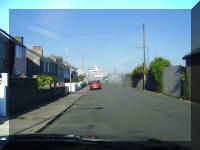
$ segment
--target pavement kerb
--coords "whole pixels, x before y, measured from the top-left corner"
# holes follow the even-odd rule
[[[185,100],[181,99],[171,96],[167,95],[163,93],[154,92],[154,91],[145,90],[134,88],[135,89],[137,90],[135,91],[145,92],[146,93],[150,93],[155,95],[164,96],[175,99],[182,102],[188,103],[192,104],[190,103],[195,103],[189,100]]]
[[[86,87],[82,88],[82,89],[71,94],[65,96],[75,95],[76,96],[72,97],[73,99],[70,103],[61,109],[57,110],[55,113],[55,114],[49,116],[48,118],[44,117],[45,118],[47,118],[39,121],[40,122],[36,122],[33,124],[31,123],[30,125],[25,128],[21,128],[19,131],[18,129],[14,132],[9,134],[14,134],[12,135],[19,134],[33,134],[37,132],[37,131],[45,126],[51,121],[54,119],[56,119],[59,115],[60,114],[61,114],[72,106],[83,96],[88,92],[89,88],[87,85]],[[17,118],[13,118],[15,121],[15,119],[20,120]],[[29,118],[28,118],[24,120],[29,120]],[[27,114],[22,114],[25,115]],[[18,125],[20,124],[19,122]],[[29,113],[28,111],[27,113]],[[9,119],[8,121],[10,121]],[[10,128],[10,124],[9,127]],[[8,130],[10,131],[10,129]]]
[[[88,87],[84,87],[86,88],[86,92],[85,90],[84,93],[80,95],[77,99],[78,100],[76,100],[70,105],[59,113],[55,115],[56,116],[51,119],[45,122],[47,123],[43,124],[43,127],[42,127],[35,131],[37,132],[34,133],[38,133],[45,129],[46,127],[47,126],[53,122],[58,118],[65,112],[69,109],[77,102],[81,99],[81,96],[82,98],[89,89]],[[76,93],[80,93],[79,90],[78,92],[74,92]]]

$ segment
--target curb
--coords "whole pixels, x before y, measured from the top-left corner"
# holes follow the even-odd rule
[[[190,103],[188,104],[193,104],[193,102],[189,100],[180,99],[176,97],[170,96],[163,93],[158,93],[153,91],[143,90],[135,88],[133,88],[137,91],[143,92],[147,93],[150,93],[154,95],[164,96],[170,98],[177,100],[181,102]]]

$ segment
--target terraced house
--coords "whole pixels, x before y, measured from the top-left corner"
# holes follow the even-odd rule
[[[26,56],[27,62],[27,76],[32,77],[35,75],[41,75],[52,76],[57,77],[57,63],[48,58],[43,55],[43,50],[42,46],[33,46],[32,49],[28,49],[27,52]]]
[[[65,65],[63,64],[63,60],[62,56],[56,56],[52,54],[48,57],[48,58],[55,62],[57,65],[57,78],[59,82],[64,82],[64,77]]]
[[[26,75],[26,51],[27,47],[23,45],[23,37],[14,37],[10,35],[4,31],[0,29],[0,73],[6,72],[7,73],[12,76],[13,75],[17,75],[22,74]]]

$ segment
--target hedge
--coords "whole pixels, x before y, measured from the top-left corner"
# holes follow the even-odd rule
[[[149,67],[149,71],[155,81],[156,86],[156,90],[157,92],[161,92],[163,87],[163,80],[164,68],[169,66],[171,65],[170,61],[165,59],[161,57],[158,57],[154,59],[151,63]]]
[[[39,75],[37,79],[38,83],[38,88],[40,89],[46,85],[50,85],[50,84],[58,82],[56,81],[58,80],[54,77],[48,76]]]
[[[143,65],[139,65],[141,66],[137,66],[136,69],[135,67],[131,74],[133,76],[143,76],[144,74],[144,66]],[[147,67],[145,67],[145,75],[147,72]]]
[[[181,79],[183,91],[183,99],[188,99],[189,97],[189,92],[187,80],[186,71],[184,68],[183,72],[182,72],[180,77]]]

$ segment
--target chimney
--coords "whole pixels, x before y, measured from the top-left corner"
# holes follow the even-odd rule
[[[63,64],[63,60],[62,56],[57,56],[56,58],[56,62],[60,64]]]
[[[42,46],[33,46],[32,49],[34,51],[40,55],[44,56],[43,55],[43,51]]]
[[[14,38],[19,42],[22,44],[23,44],[23,37],[19,36],[15,36],[12,38]]]

